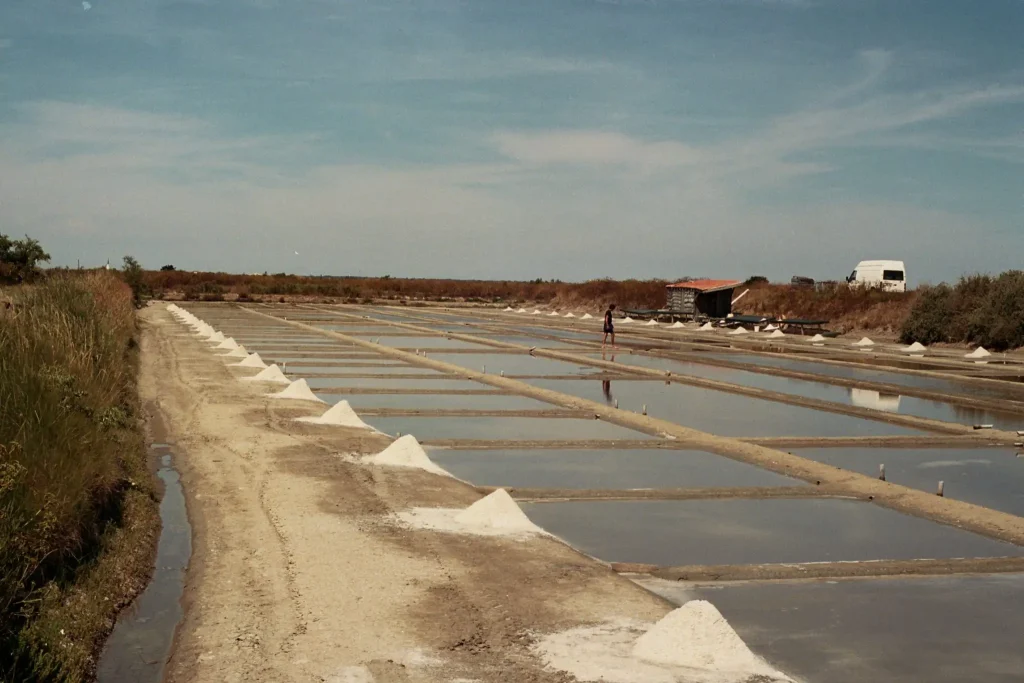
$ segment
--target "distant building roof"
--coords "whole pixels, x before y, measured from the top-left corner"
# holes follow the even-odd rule
[[[740,281],[730,280],[696,280],[667,285],[668,288],[692,289],[705,293],[715,292],[723,290],[732,289],[742,284]]]

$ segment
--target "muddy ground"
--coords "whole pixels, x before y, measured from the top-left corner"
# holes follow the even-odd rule
[[[451,681],[459,678],[522,683],[569,680],[562,674],[545,669],[528,648],[535,634],[622,617],[654,621],[671,607],[599,563],[550,538],[519,541],[408,530],[390,523],[389,514],[413,506],[464,506],[481,497],[472,487],[444,477],[362,466],[344,455],[378,453],[388,442],[382,437],[343,428],[300,425],[291,418],[322,412],[322,407],[302,402],[271,405],[258,385],[237,381],[237,373],[192,337],[160,305],[142,310],[142,394],[160,413],[179,458],[194,534],[194,550],[185,590],[185,614],[166,673],[169,682],[362,681],[365,670],[387,682]]]

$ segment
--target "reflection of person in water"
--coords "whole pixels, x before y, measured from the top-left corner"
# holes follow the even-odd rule
[[[611,386],[610,379],[602,379],[602,391],[606,401],[610,406],[613,402],[613,398],[611,392]],[[611,362],[615,362],[615,357],[614,352],[611,356],[609,360],[605,354],[602,350],[602,360],[608,360]]]

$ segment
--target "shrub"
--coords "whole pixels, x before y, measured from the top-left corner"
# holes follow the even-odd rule
[[[902,325],[900,332],[900,340],[904,343],[920,342],[924,345],[950,341],[950,325],[952,318],[953,291],[948,285],[942,284],[921,291],[916,304]]]
[[[0,233],[0,281],[18,283],[35,279],[39,274],[38,264],[50,261],[51,256],[41,247],[39,242],[27,236],[22,240],[12,240],[6,235]]]

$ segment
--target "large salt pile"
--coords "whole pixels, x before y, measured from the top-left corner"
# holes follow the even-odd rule
[[[278,399],[303,400],[323,403],[323,401],[312,392],[305,379],[301,378],[290,383],[288,387],[279,392],[267,395],[271,397]]]
[[[777,329],[776,329],[769,335],[769,338],[779,338],[787,336],[781,330]]]
[[[454,533],[495,536],[525,537],[546,532],[533,524],[504,489],[499,489],[463,510],[443,508],[415,508],[397,515],[398,519],[412,526]]]
[[[582,317],[581,319],[587,319],[585,320],[593,319],[593,316],[588,313],[585,313]]]
[[[853,343],[852,345],[860,347],[869,347],[874,345],[874,342],[870,339],[866,337],[862,337],[859,341]]]
[[[297,421],[315,424],[329,425],[365,429],[373,429],[372,427],[361,420],[347,401],[343,400],[337,403],[320,416],[316,417],[305,417],[297,418]]]
[[[903,352],[912,353],[922,353],[926,351],[927,347],[919,342],[914,342],[914,343],[905,348]]]
[[[263,370],[255,376],[242,378],[242,381],[262,381],[289,384],[291,383],[276,364],[273,364]]]
[[[735,674],[742,677],[765,676],[773,678],[782,676],[765,662],[753,654],[721,614],[711,603],[704,600],[693,600],[667,614],[635,642],[632,653],[638,659],[663,666],[695,669],[724,674]]]
[[[241,361],[237,363],[232,364],[233,366],[238,367],[258,368],[263,369],[267,367],[265,363],[262,360],[258,353],[254,352]]]
[[[685,326],[681,321],[677,321],[671,325],[669,329],[677,329],[684,328]]]
[[[980,346],[970,353],[964,355],[966,356],[964,357],[974,359],[985,358],[991,356],[991,353],[987,351],[984,347]]]
[[[733,330],[728,333],[730,335],[741,335],[750,333],[745,328],[741,327],[737,327],[737,328]]]
[[[236,346],[238,347],[225,354],[220,354],[225,358],[239,358],[244,359],[249,355],[246,349],[241,345]]]
[[[215,347],[215,349],[234,350],[238,348],[237,342],[232,338],[227,338]]]
[[[652,319],[645,323],[646,326],[657,326],[658,324],[657,320]]]
[[[366,463],[383,466],[402,467],[419,469],[440,475],[451,476],[448,472],[433,462],[413,435],[405,435],[396,440],[384,450],[377,454],[363,458]]]

